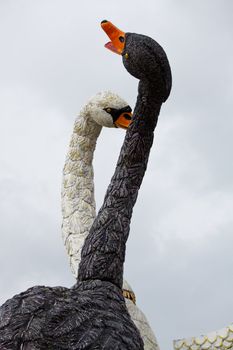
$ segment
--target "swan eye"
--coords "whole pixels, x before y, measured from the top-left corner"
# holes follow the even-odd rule
[[[106,111],[107,113],[111,113],[111,108],[107,108]]]
[[[127,53],[126,52],[124,56],[127,60],[129,58],[129,54]]]

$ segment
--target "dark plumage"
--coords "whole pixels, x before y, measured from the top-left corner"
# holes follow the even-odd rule
[[[152,39],[144,36],[128,33],[126,39],[123,55],[123,62],[129,73],[140,79],[139,92],[132,123],[127,132],[120,154],[116,169],[106,194],[103,205],[99,212],[83,247],[77,283],[74,287],[70,289],[59,287],[33,287],[7,301],[0,309],[0,350],[62,349],[71,350],[78,349],[139,350],[143,349],[143,343],[139,334],[127,311],[121,289],[123,276],[123,267],[125,256],[125,246],[129,233],[132,212],[147,165],[149,153],[153,142],[153,132],[156,125],[162,102],[168,97],[171,86],[171,77],[169,64],[163,49]],[[127,51],[128,59],[124,56]]]
[[[7,350],[20,349],[24,350],[43,349],[65,350],[84,349],[137,349],[137,338],[131,337],[135,327],[128,314],[122,294],[117,287],[108,282],[96,281],[79,282],[71,289],[59,287],[54,288],[39,286],[33,287],[7,301],[0,309],[0,350]]]

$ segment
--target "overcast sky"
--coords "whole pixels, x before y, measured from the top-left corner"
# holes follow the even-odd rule
[[[1,232],[0,241],[0,303],[29,287],[37,284],[71,286],[74,282],[70,272],[61,237],[60,193],[62,168],[75,117],[86,100],[100,90],[112,89],[126,99],[131,106],[135,104],[138,81],[126,72],[119,56],[112,54],[103,47],[107,39],[98,22],[107,18],[123,30],[149,35],[158,41],[167,52],[173,73],[173,88],[171,96],[162,109],[148,168],[133,215],[130,238],[128,242],[125,275],[135,290],[138,304],[148,317],[162,349],[172,349],[172,339],[194,335],[224,327],[233,321],[232,293],[233,289],[232,271],[233,221],[232,209],[233,199],[233,164],[232,159],[233,137],[232,99],[233,91],[233,0],[149,0],[119,1],[100,0],[96,1],[58,0],[0,0],[0,118],[1,122],[0,153]],[[97,204],[99,208],[114,169],[124,135],[124,131],[104,129],[99,139],[95,156],[95,180]]]

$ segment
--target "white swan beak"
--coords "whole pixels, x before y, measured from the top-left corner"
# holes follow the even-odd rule
[[[125,112],[121,114],[117,119],[114,124],[115,126],[120,128],[127,129],[131,123],[132,121],[132,113],[130,112]]]

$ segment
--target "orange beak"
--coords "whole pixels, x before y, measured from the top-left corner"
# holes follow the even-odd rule
[[[101,26],[110,39],[111,41],[106,44],[105,45],[106,48],[120,55],[121,55],[124,49],[125,43],[125,33],[120,30],[110,22],[106,20],[104,20],[101,22]]]
[[[132,121],[132,113],[130,112],[125,112],[121,114],[117,119],[114,124],[115,126],[120,128],[127,129],[131,123]]]

